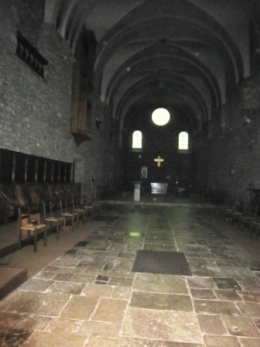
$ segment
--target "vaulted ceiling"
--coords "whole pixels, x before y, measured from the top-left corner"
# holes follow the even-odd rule
[[[250,76],[250,54],[252,54],[252,36],[257,37],[259,28],[260,5],[258,0],[91,0],[47,0],[45,7],[45,22],[52,22],[74,51],[79,34],[83,27],[93,32],[98,43],[95,67],[95,85],[98,91],[99,102],[111,107],[112,117],[118,119],[122,126],[127,124],[130,117],[144,109],[154,105],[169,106],[188,118],[195,132],[200,131],[205,123],[212,121],[213,117],[221,115],[221,108],[226,104],[227,88],[234,86],[243,79]]]

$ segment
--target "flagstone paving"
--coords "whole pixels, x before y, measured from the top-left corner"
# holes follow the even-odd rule
[[[202,208],[182,207],[164,207],[128,208],[120,207],[106,209],[102,215],[104,225],[98,228],[87,238],[68,250],[45,268],[0,302],[0,346],[47,347],[215,347],[260,347],[260,263],[240,247],[233,243],[216,225],[210,224],[205,216],[209,212]],[[136,254],[139,249],[146,250],[184,252],[191,271],[191,276],[136,273],[131,271]]]

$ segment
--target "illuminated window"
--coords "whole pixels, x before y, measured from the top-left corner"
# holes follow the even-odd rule
[[[154,110],[152,114],[152,120],[155,124],[159,126],[163,126],[167,124],[169,122],[170,118],[170,114],[168,110],[164,108],[159,108],[155,110]]]
[[[139,149],[137,148],[142,148],[142,135],[141,131],[134,131],[132,137],[132,148],[134,148]]]
[[[181,132],[180,134],[179,132],[178,143],[178,149],[181,150],[188,150],[189,148],[189,136],[187,132]]]

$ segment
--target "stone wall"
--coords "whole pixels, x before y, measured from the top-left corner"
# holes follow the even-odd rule
[[[3,0],[0,4],[0,109],[0,147],[11,150],[71,163],[75,162],[75,181],[82,183],[82,193],[86,198],[86,202],[90,201],[98,187],[105,187],[108,183],[109,172],[114,176],[115,165],[113,160],[108,162],[108,151],[113,158],[114,147],[110,140],[108,130],[110,125],[109,114],[105,115],[100,130],[93,124],[93,136],[92,140],[84,142],[77,148],[73,137],[70,133],[71,91],[73,61],[74,59],[71,49],[51,24],[43,23],[44,13],[44,0],[37,1],[37,7],[35,0]],[[43,79],[36,73],[23,61],[16,55],[17,41],[16,36],[19,30],[48,62]],[[93,188],[93,178],[95,183]]]
[[[227,117],[225,130],[220,135],[220,129],[215,129],[215,136],[210,140],[205,141],[203,144],[202,154],[200,162],[201,172],[205,166],[205,162],[208,161],[208,172],[205,184],[209,189],[222,189],[231,191],[232,195],[235,200],[248,201],[250,198],[250,188],[260,189],[260,173],[259,164],[260,144],[259,140],[260,130],[260,109],[259,105],[260,89],[260,74],[259,74],[243,81],[233,89],[233,92],[229,99],[225,109]]]
[[[4,19],[0,18],[1,23],[5,27],[0,30],[2,34],[0,44],[1,55],[0,59],[1,79],[0,111],[2,115],[0,119],[1,142],[0,146],[4,148],[63,161],[71,162],[75,148],[72,136],[70,134],[70,105],[71,83],[72,63],[66,64],[61,55],[65,49],[67,55],[71,54],[69,47],[65,47],[59,35],[55,31],[32,18],[28,7],[17,0],[16,7],[12,6],[9,10],[3,12]],[[40,77],[23,61],[16,54],[16,34],[19,29],[27,38],[49,62],[45,70],[45,78]],[[38,33],[37,38],[29,33]],[[28,9],[27,15],[23,12]],[[35,27],[29,27],[31,23]],[[39,7],[40,13],[43,8]]]

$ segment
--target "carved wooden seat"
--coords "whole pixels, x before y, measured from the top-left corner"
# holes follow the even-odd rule
[[[230,205],[225,206],[222,211],[223,215],[224,213],[224,218],[229,221],[233,220],[232,219],[232,213],[237,210],[236,209],[235,203],[233,200],[230,204]]]
[[[242,202],[240,202],[236,204],[234,208],[231,212],[230,214],[231,218],[231,222],[233,225],[236,221],[238,223],[240,221],[239,217],[240,219],[241,215],[242,217],[246,208],[246,205]]]
[[[259,215],[257,216],[252,220],[251,219],[250,231],[250,235],[251,237],[255,236],[257,238],[259,236],[260,232],[260,217]]]
[[[84,210],[85,208],[88,212],[88,214],[92,216],[92,217],[98,213],[98,207],[94,204],[89,203],[85,205],[84,206]]]
[[[22,214],[20,206],[18,209],[18,224],[19,246],[20,250],[22,246],[23,236],[25,234],[27,235],[27,239],[31,239],[31,235],[33,238],[34,248],[34,252],[38,251],[37,250],[37,245],[38,237],[42,232],[43,234],[44,242],[44,246],[48,245],[47,244],[47,235],[46,224],[42,224],[40,218],[40,213],[33,213],[35,214],[26,213]]]
[[[69,211],[68,208],[67,204],[67,200],[65,200],[64,203],[64,207],[63,209],[63,204],[61,200],[60,203],[60,208],[61,216],[65,217],[65,221],[66,225],[70,222],[71,222],[72,228],[73,231],[74,229],[75,221],[79,226],[79,213],[77,212]]]
[[[240,217],[239,221],[239,225],[242,225],[242,228],[247,227],[251,229],[251,223],[256,219],[258,212],[258,205],[253,206],[249,207],[249,209]]]
[[[66,217],[53,215],[52,206],[52,202],[49,202],[49,211],[50,213],[47,217],[46,210],[46,205],[47,204],[43,203],[43,209],[44,221],[47,223],[45,224],[51,228],[54,226],[56,226],[55,227],[57,238],[58,239],[60,235],[60,231],[63,227],[63,231],[65,235],[66,229],[65,218]]]
[[[17,202],[16,199],[14,192],[14,186],[13,184],[9,184],[2,186],[0,183],[0,208],[2,215],[2,221],[6,224],[9,220],[14,218],[15,216],[15,206]]]
[[[76,199],[75,203],[73,198],[72,202],[73,206],[73,211],[77,213],[79,213],[79,218],[83,219],[82,220],[82,224],[83,223],[86,221],[86,217],[88,214],[88,210],[84,208],[79,207]]]

